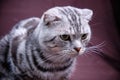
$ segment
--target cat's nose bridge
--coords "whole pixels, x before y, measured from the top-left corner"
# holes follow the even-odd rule
[[[79,40],[75,40],[73,43],[73,47],[75,51],[79,52],[82,46],[81,42]]]

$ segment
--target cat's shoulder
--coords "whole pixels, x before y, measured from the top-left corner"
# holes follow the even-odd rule
[[[22,20],[16,24],[15,25],[10,32],[11,36],[11,37],[15,37],[19,36],[26,35],[32,32],[37,26],[39,24],[40,18],[35,17],[31,17],[33,18],[30,18]]]
[[[15,26],[13,26],[13,27],[9,33],[4,36],[0,39],[0,61],[2,61],[1,55],[8,52],[9,46],[11,47],[12,46],[13,48],[14,44],[20,44],[18,43],[22,41],[26,39],[24,38],[31,33],[33,32],[33,31],[37,26],[39,24],[40,18],[35,17],[31,17],[33,18],[30,18],[22,20],[15,24]]]

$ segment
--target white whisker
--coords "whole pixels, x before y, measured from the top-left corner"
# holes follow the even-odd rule
[[[98,52],[103,50],[101,49],[104,45],[105,47],[105,41],[99,44],[94,46],[88,47],[87,48],[85,52],[85,54],[89,54],[91,52],[99,54],[100,53]]]

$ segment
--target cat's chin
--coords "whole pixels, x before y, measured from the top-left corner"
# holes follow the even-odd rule
[[[76,57],[80,54],[78,53],[69,53],[68,55],[72,58]]]

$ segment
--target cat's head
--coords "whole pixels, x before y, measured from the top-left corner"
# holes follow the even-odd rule
[[[64,7],[55,7],[50,9],[45,12],[41,18],[41,20],[38,26],[35,31],[35,35],[37,38],[41,48],[42,48],[43,51],[52,54],[64,54],[68,56],[74,56],[79,54],[83,54],[86,48],[87,43],[90,41],[91,36],[91,32],[89,22],[91,19],[93,13],[92,10],[88,9],[79,9],[74,7],[68,6]]]

